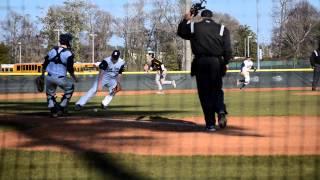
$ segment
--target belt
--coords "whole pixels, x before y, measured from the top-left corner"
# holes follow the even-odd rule
[[[66,76],[58,76],[58,78],[64,78]],[[48,76],[52,76],[49,72],[48,75]]]

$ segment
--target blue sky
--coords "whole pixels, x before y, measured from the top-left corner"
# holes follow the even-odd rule
[[[250,26],[255,33],[257,29],[257,21],[256,0],[207,0],[207,8],[213,11],[223,13],[227,13],[237,19],[241,24]],[[47,8],[52,5],[59,5],[66,0],[0,0],[0,18],[3,19],[6,15],[9,9],[11,9],[21,13],[29,14],[33,17],[45,15]],[[269,43],[271,38],[272,22],[271,14],[273,5],[272,0],[259,0],[259,13],[260,17],[259,26],[259,37],[261,42]],[[115,16],[121,16],[123,13],[123,4],[131,0],[87,0],[97,5],[101,8],[109,12]],[[320,0],[309,0],[310,3],[316,7],[320,9]],[[117,38],[113,38],[111,41],[112,44],[117,44],[121,43]],[[153,0],[146,0],[151,1]]]

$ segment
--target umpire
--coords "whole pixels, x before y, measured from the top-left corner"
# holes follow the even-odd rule
[[[317,86],[319,81],[320,75],[320,39],[319,37],[318,45],[318,49],[313,51],[313,52],[310,57],[310,61],[311,65],[314,70],[312,86],[312,91],[316,91]]]
[[[187,13],[179,25],[177,34],[182,38],[190,41],[192,50],[194,57],[191,68],[191,76],[195,76],[196,78],[198,93],[202,108],[205,116],[206,128],[209,131],[216,131],[215,125],[216,121],[215,117],[215,113],[218,113],[218,122],[220,127],[224,128],[227,122],[226,115],[226,108],[224,104],[224,96],[222,88],[223,83],[222,79],[226,72],[228,63],[232,56],[232,52],[230,40],[230,34],[228,30],[224,25],[218,24],[212,20],[213,13],[209,10],[203,10],[201,13],[202,20],[198,22],[193,22],[191,13]]]

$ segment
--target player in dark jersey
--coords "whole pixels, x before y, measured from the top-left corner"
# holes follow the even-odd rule
[[[157,94],[164,94],[162,85],[172,85],[174,89],[176,86],[175,80],[170,81],[166,80],[166,74],[167,70],[162,62],[161,62],[155,58],[155,53],[152,51],[148,51],[147,58],[147,62],[144,67],[144,70],[147,72],[152,71],[156,71],[155,81],[157,85],[158,89]]]

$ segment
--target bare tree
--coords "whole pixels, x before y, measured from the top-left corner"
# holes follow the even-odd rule
[[[148,46],[156,50],[159,59],[166,63],[168,69],[176,70],[180,70],[182,65],[181,56],[179,56],[179,52],[182,48],[182,43],[177,42],[182,40],[176,36],[176,30],[181,17],[179,10],[179,4],[173,1],[167,0],[154,0],[153,3],[153,7],[155,7],[148,15],[150,23],[151,28],[149,30],[149,38],[150,42]]]
[[[95,57],[98,59],[102,59],[107,53],[107,41],[109,41],[113,34],[113,31],[112,26],[114,22],[113,23],[113,18],[110,13],[107,12],[99,9],[97,6],[88,3],[86,11],[87,29],[88,33],[93,33],[96,35],[95,38]],[[92,37],[91,40],[89,41],[92,41]]]
[[[61,6],[51,6],[50,8],[49,6],[47,13],[44,17],[40,17],[39,20],[42,24],[41,36],[45,39],[47,40],[47,44],[48,48],[50,48],[57,45],[57,43],[58,39],[56,30],[62,31],[64,27],[63,24],[63,12]]]
[[[21,50],[22,62],[33,62],[41,60],[40,53],[42,49],[38,44],[43,44],[42,39],[39,35],[39,31],[36,26],[34,22],[31,22],[30,15],[26,14],[19,14],[11,10],[8,15],[7,19],[1,23],[1,27],[6,44],[9,48],[11,63],[17,63],[19,55],[19,47],[18,42],[20,42],[22,47]]]
[[[18,44],[19,38],[21,35],[21,31],[23,16],[13,11],[10,11],[7,16],[6,20],[5,21],[1,23],[1,29],[2,27],[4,33],[3,34],[5,40],[9,47],[10,51],[10,55],[13,60],[12,64],[18,62],[18,55],[17,57],[18,51]]]
[[[146,20],[144,8],[145,6],[145,0],[136,0],[138,1],[131,2],[124,5],[124,8],[127,14],[122,18],[117,19],[118,24],[116,25],[118,30],[117,34],[124,39],[125,45],[125,52],[124,52],[128,67],[129,70],[134,70],[141,69],[143,63],[144,53],[146,46],[147,40],[146,36],[148,32],[145,26],[145,22]]]
[[[316,37],[311,36],[313,31],[319,22],[320,17],[319,13],[311,4],[306,1],[301,1],[303,2],[298,3],[295,7],[289,11],[287,23],[284,26],[284,34],[283,41],[284,45],[288,48],[286,56],[296,58],[305,56],[305,53],[309,55],[308,51],[310,52],[312,47],[309,47],[313,44],[309,43]]]
[[[279,57],[283,56],[282,55],[283,37],[283,32],[284,24],[287,22],[288,18],[289,9],[291,9],[293,4],[294,4],[295,0],[273,0],[273,5],[274,5],[272,13],[272,16],[274,20],[273,40],[274,44],[273,46],[275,49]]]

